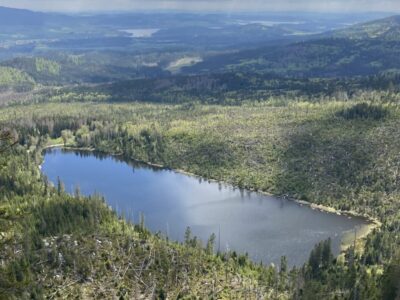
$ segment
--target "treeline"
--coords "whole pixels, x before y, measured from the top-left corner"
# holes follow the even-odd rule
[[[127,55],[115,54],[117,58],[113,60],[111,54],[89,53],[78,55],[55,53],[46,58],[40,57],[30,57],[18,58],[1,63],[3,69],[0,79],[0,88],[21,91],[30,91],[37,85],[56,86],[65,86],[61,88],[46,88],[32,96],[31,102],[49,102],[99,101],[122,102],[147,101],[157,103],[180,103],[197,102],[209,104],[221,104],[236,105],[246,102],[258,101],[263,102],[278,98],[282,101],[301,99],[306,101],[337,100],[357,99],[362,93],[390,93],[389,98],[399,98],[392,95],[398,95],[400,87],[400,73],[396,69],[386,70],[365,75],[344,77],[340,75],[329,77],[322,77],[317,74],[304,77],[295,75],[276,74],[271,71],[265,72],[257,72],[250,70],[227,70],[220,73],[184,75],[172,75],[168,72],[161,69],[168,59],[174,58],[173,54],[159,59],[160,66],[156,67],[141,66],[140,60],[147,60],[147,56],[131,57]],[[129,67],[124,67],[120,60],[129,58],[135,61],[129,63]]]
[[[350,108],[348,108],[338,112],[338,115],[348,120],[361,118],[362,119],[366,119],[370,118],[376,120],[377,120],[381,119],[385,117],[389,114],[389,110],[381,105],[373,105],[366,103],[361,103],[355,105]]]
[[[380,102],[399,102],[400,75],[396,73],[384,74],[373,76],[348,79],[323,79],[319,78],[311,79],[289,78],[247,73],[225,73],[221,74],[186,76],[172,76],[154,79],[139,79],[92,86],[79,86],[46,90],[36,95],[34,102],[81,102],[85,101],[134,102],[171,103],[171,104],[194,103],[236,105],[248,102],[275,102],[288,103],[292,101],[307,101],[314,102],[338,100],[356,100],[364,97],[368,100],[378,97]]]

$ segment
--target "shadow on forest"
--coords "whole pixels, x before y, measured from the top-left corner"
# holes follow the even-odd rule
[[[299,199],[331,204],[337,200],[349,197],[365,186],[372,188],[379,183],[379,176],[385,176],[374,169],[375,162],[382,147],[379,141],[369,139],[369,132],[374,129],[382,123],[373,118],[361,118],[347,119],[337,114],[323,120],[304,122],[286,136],[286,147],[281,152],[279,172],[276,176],[277,194],[287,194],[292,197]],[[345,204],[340,209],[350,209]]]

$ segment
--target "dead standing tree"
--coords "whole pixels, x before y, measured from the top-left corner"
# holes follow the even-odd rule
[[[1,130],[0,128],[0,153],[4,152],[16,144],[17,142],[13,134],[10,130]]]

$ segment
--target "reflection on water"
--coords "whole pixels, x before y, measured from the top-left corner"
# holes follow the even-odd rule
[[[187,225],[191,227],[193,234],[206,241],[212,233],[219,234],[221,250],[230,249],[243,253],[247,252],[252,259],[266,263],[278,263],[282,255],[286,255],[290,265],[299,265],[306,261],[311,250],[317,242],[331,237],[335,253],[339,252],[341,238],[345,232],[353,229],[356,225],[363,224],[363,220],[330,214],[311,209],[289,200],[271,197],[252,192],[241,190],[222,184],[188,176],[164,169],[154,168],[135,162],[96,153],[63,151],[59,149],[47,151],[42,169],[51,182],[56,182],[58,176],[64,183],[67,191],[72,192],[78,185],[84,195],[88,195],[97,192],[103,194],[109,204],[119,213],[134,221],[138,222],[140,213],[145,215],[146,226],[154,232],[161,231],[172,239],[182,241]]]

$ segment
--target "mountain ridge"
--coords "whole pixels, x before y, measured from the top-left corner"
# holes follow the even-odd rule
[[[354,25],[347,28],[335,31],[333,35],[335,37],[339,37],[355,39],[362,39],[368,38],[373,39],[396,40],[400,40],[400,15],[394,15],[389,17],[368,22]]]
[[[43,26],[49,23],[60,23],[75,18],[68,15],[59,13],[42,12],[29,10],[27,9],[13,8],[2,6],[0,6],[0,26],[36,26]]]
[[[400,70],[400,16],[396,15],[391,17],[354,25],[345,29],[314,36],[305,40],[285,45],[270,47],[262,47],[255,49],[240,51],[233,54],[209,57],[200,63],[184,70],[187,73],[232,71],[239,72],[252,72],[276,74],[280,76],[303,77],[336,77],[374,75],[391,70]]]
[[[43,25],[46,14],[45,13],[30,11],[32,10],[11,8],[3,6],[0,6],[0,25],[4,26],[8,26],[33,25]]]

